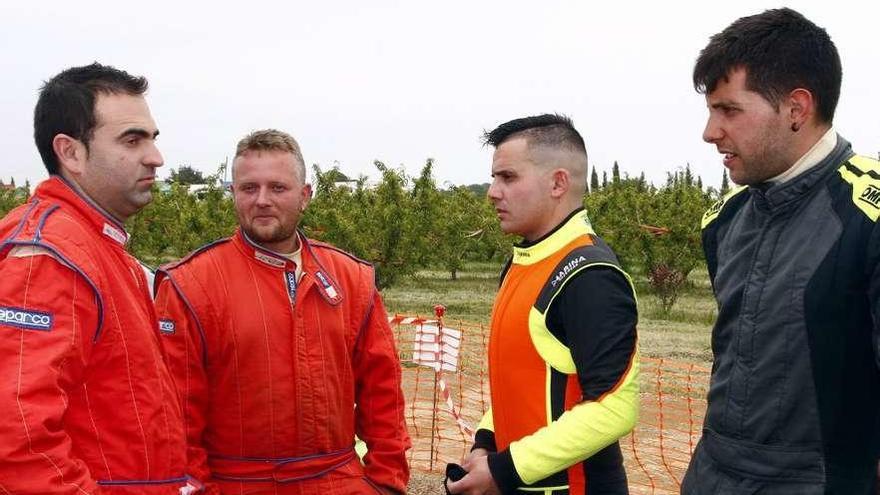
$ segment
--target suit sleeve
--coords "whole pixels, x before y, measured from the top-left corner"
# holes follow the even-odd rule
[[[478,425],[475,434],[474,443],[471,450],[482,448],[490,452],[496,452],[497,449],[494,432],[494,421],[491,406],[483,416]]]
[[[184,417],[187,440],[187,473],[205,484],[205,493],[210,495],[219,494],[219,487],[211,481],[211,476],[207,461],[207,452],[203,445],[203,436],[206,425],[207,411],[209,402],[204,343],[199,319],[191,310],[184,296],[178,289],[167,274],[160,273],[156,291],[155,304],[160,326],[163,348],[167,356],[168,364],[176,385]]]
[[[636,334],[637,313],[634,293],[629,282],[618,269],[607,267],[591,267],[575,275],[560,292],[548,311],[547,326],[569,349],[576,367],[583,400],[545,427],[511,444],[507,450],[489,456],[488,462],[492,474],[502,491],[534,483],[594,455],[626,434],[635,426],[638,410],[638,364]]]
[[[96,294],[86,280],[75,271],[62,264],[47,252],[32,252],[25,256],[15,256],[14,251],[0,261],[0,397],[0,493],[31,494],[99,494],[100,490],[84,462],[76,457],[71,439],[65,429],[64,418],[70,396],[83,386],[83,372],[98,323],[98,310]]]
[[[355,377],[356,411],[356,434],[367,443],[368,451],[364,459],[366,476],[374,484],[397,493],[405,493],[410,472],[404,452],[411,446],[404,419],[404,402],[401,386],[401,372],[396,348],[383,303],[378,292],[374,289],[372,300],[361,327],[355,348],[353,362]]]

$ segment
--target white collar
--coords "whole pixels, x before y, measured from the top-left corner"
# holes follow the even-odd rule
[[[837,134],[833,127],[832,127],[798,160],[787,170],[768,180],[775,185],[782,184],[791,180],[817,165],[831,153],[837,144]]]

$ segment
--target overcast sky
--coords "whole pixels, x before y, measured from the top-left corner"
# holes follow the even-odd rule
[[[439,184],[488,182],[491,151],[480,146],[480,133],[514,117],[550,112],[568,113],[586,139],[591,165],[607,171],[616,159],[624,172],[662,183],[666,172],[689,163],[708,185],[720,183],[722,165],[714,147],[700,141],[706,114],[704,97],[695,93],[690,80],[693,61],[710,36],[740,17],[784,4],[755,1],[648,2],[542,1],[398,2],[381,0],[341,2],[165,2],[29,2],[4,0],[0,5],[0,105],[3,115],[1,180],[36,181],[47,176],[32,141],[32,113],[40,83],[66,67],[98,61],[149,77],[148,101],[161,132],[159,143],[167,170],[187,163],[209,174],[233,151],[236,141],[252,129],[274,127],[290,132],[299,140],[308,166],[316,162],[325,169],[336,164],[348,175],[377,175],[372,162],[377,159],[416,175],[427,158],[433,158]],[[788,4],[828,30],[842,57],[845,79],[834,125],[860,153],[875,156],[880,152],[880,105],[876,96],[880,79],[879,1],[792,1]]]

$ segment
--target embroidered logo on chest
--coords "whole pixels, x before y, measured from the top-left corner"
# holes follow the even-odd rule
[[[876,208],[880,208],[880,188],[876,187],[872,185],[868,185],[862,192],[859,198],[860,200],[868,203]]]
[[[583,263],[586,262],[586,258],[583,256],[579,256],[572,259],[561,268],[557,273],[551,282],[551,286],[555,288],[561,282],[571,273],[579,266]]]
[[[335,304],[341,299],[339,293],[326,276],[321,272],[316,272],[316,276],[321,286],[321,288],[326,295],[330,302]]]
[[[285,274],[285,279],[287,287],[289,299],[292,305],[296,299],[297,283],[295,271],[286,271]]]
[[[113,226],[106,222],[103,227],[103,234],[109,237],[118,243],[122,245],[126,244],[128,238],[127,234],[123,231]]]
[[[175,327],[175,322],[169,319],[159,319],[159,330],[162,334],[169,335],[174,334],[176,326]]]
[[[53,325],[54,318],[51,313],[23,309],[11,307],[0,307],[0,325],[7,325],[23,329],[43,331],[50,331]]]
[[[281,267],[285,266],[285,261],[265,254],[258,251],[255,251],[254,257],[258,260],[267,264],[277,267]]]

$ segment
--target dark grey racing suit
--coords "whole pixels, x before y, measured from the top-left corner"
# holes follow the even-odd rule
[[[819,164],[788,182],[737,189],[713,207],[703,217],[703,245],[719,312],[712,336],[714,361],[703,433],[683,482],[682,494],[848,494],[873,493],[880,439],[880,375],[876,362],[880,307],[880,229],[876,228],[880,209],[880,162],[853,155],[849,143],[838,136],[836,148]]]

